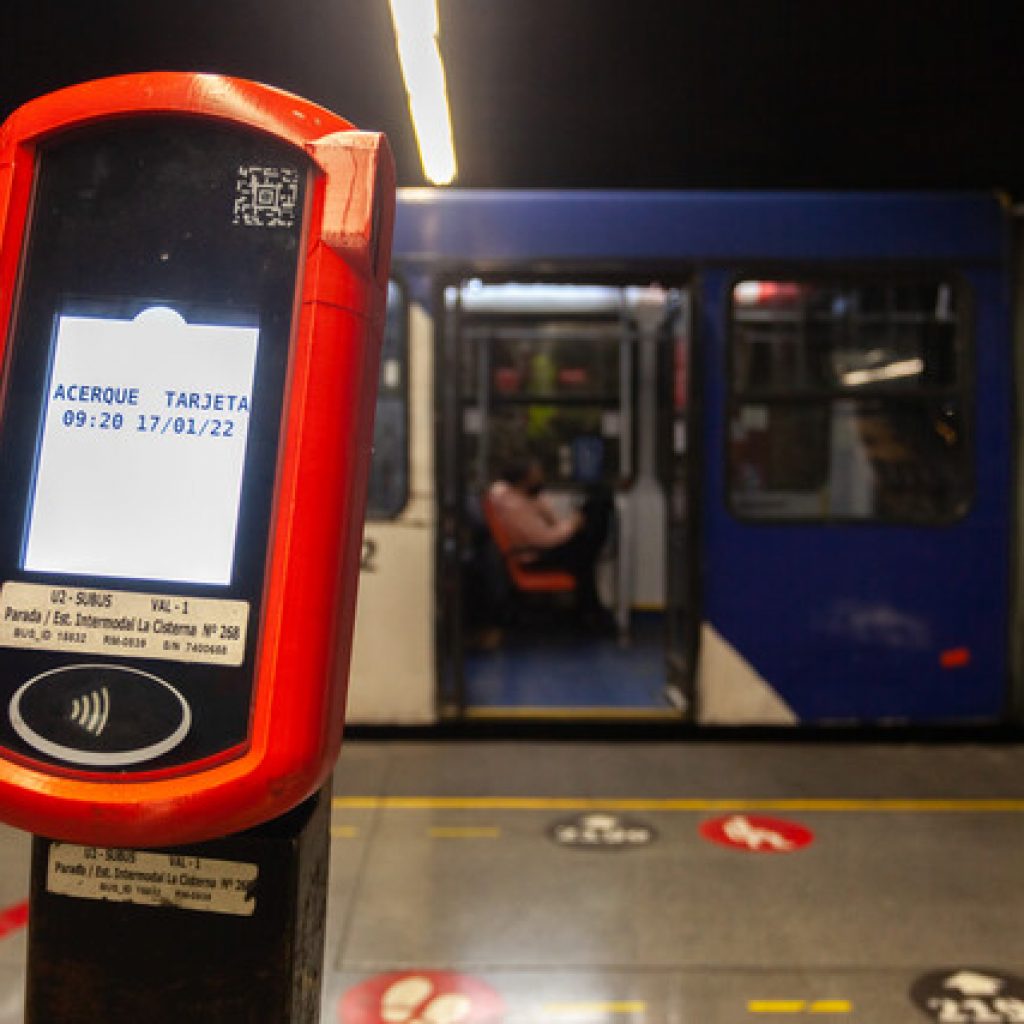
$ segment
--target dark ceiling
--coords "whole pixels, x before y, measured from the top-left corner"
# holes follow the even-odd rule
[[[457,184],[469,187],[941,187],[998,188],[1024,199],[1024,3],[838,0],[441,0],[442,46],[447,65],[460,172]],[[0,109],[4,114],[35,95],[88,78],[148,69],[210,70],[260,80],[306,95],[365,128],[386,130],[396,154],[400,184],[423,184],[393,46],[386,0],[9,0],[0,31]]]

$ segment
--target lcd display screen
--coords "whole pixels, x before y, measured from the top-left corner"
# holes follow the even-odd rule
[[[226,585],[231,582],[259,332],[257,325],[189,322],[169,307],[150,307],[132,319],[62,314],[58,317],[30,501],[22,568],[35,572]]]

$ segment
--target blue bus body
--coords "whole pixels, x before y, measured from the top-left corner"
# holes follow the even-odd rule
[[[408,190],[401,194],[394,249],[396,271],[416,301],[437,304],[438,282],[453,273],[582,274],[635,269],[673,274],[689,283],[694,308],[690,432],[694,440],[689,557],[695,562],[697,613],[757,675],[767,681],[799,722],[930,723],[1005,721],[1011,699],[1010,630],[1014,547],[1014,409],[1013,308],[1009,218],[995,196],[962,194],[523,192],[517,193]],[[730,381],[731,296],[737,280],[779,277],[808,278],[835,273],[850,276],[924,273],[944,276],[962,290],[969,350],[965,363],[964,429],[969,440],[970,496],[965,507],[946,521],[766,521],[738,515],[731,505],[727,454],[736,415]]]

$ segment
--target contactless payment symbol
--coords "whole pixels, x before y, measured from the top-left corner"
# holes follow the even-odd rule
[[[748,852],[761,853],[790,853],[812,844],[814,837],[810,829],[795,822],[769,817],[737,814],[709,820],[701,824],[699,831],[702,837],[717,844]]]
[[[32,750],[71,764],[89,767],[126,767],[150,761],[178,747],[190,729],[192,718],[190,705],[174,687],[156,675],[133,667],[97,663],[71,665],[49,670],[30,679],[17,690],[9,704],[9,722],[16,733]]]

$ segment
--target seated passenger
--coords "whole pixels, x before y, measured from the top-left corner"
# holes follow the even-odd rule
[[[607,492],[594,488],[582,508],[560,517],[541,493],[544,483],[543,469],[537,459],[509,462],[487,493],[493,510],[504,527],[518,562],[526,571],[559,569],[571,573],[576,581],[577,609],[589,625],[607,626],[611,625],[611,615],[600,605],[595,582],[595,563],[607,537],[613,504]]]

